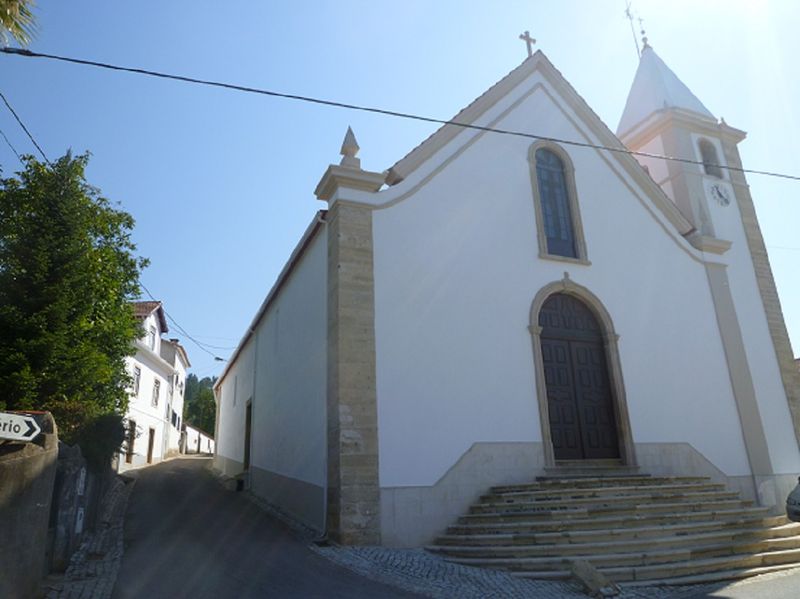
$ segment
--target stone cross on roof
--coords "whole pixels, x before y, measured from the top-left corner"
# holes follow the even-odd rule
[[[533,55],[533,51],[532,46],[536,43],[535,39],[531,37],[529,31],[526,30],[524,33],[519,35],[519,39],[525,41],[527,48],[528,55],[529,57]]]

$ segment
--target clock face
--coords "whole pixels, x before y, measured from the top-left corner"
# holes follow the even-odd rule
[[[710,193],[711,197],[719,203],[722,207],[728,206],[731,202],[731,193],[726,186],[717,183],[710,186]]]

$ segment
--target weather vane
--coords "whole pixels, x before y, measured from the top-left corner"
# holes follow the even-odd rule
[[[634,41],[636,47],[637,57],[641,57],[641,52],[635,30],[634,23],[634,18],[633,14],[631,10],[631,4],[630,0],[626,4],[626,9],[625,13],[630,23],[631,30]],[[643,19],[639,19],[640,27]]]
[[[529,31],[526,30],[524,33],[519,35],[519,39],[525,41],[527,47],[528,57],[530,57],[533,55],[533,51],[532,46],[536,43],[535,39],[531,37]]]
[[[643,19],[639,17],[640,32],[642,36],[642,51],[647,48],[649,47],[648,40],[645,30],[643,26]]]

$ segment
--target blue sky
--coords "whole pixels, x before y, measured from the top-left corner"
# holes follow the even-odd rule
[[[234,348],[315,211],[325,206],[312,193],[327,164],[336,162],[343,134],[350,124],[359,140],[363,168],[384,171],[434,130],[432,125],[53,62],[2,55],[0,59],[0,87],[51,159],[68,150],[92,152],[89,180],[136,218],[138,251],[152,261],[141,279],[185,330],[205,343]],[[558,2],[371,1],[209,2],[204,0],[136,3],[40,0],[36,10],[41,28],[32,50],[150,69],[448,119],[526,58],[525,45],[516,37],[527,28],[538,46],[614,131],[638,62],[623,0],[565,0]],[[643,18],[652,47],[713,113],[750,134],[740,147],[745,167],[800,174],[800,84],[795,63],[800,51],[796,30],[800,20],[800,2],[730,0],[637,0],[632,8]],[[750,183],[794,347],[800,349],[800,289],[796,264],[800,254],[800,183],[750,175]],[[198,376],[217,374],[223,365],[176,333],[184,342]],[[0,111],[0,126],[21,153],[35,150],[6,110]],[[16,157],[0,143],[0,164],[7,175],[19,168]],[[225,358],[232,350],[212,350]]]

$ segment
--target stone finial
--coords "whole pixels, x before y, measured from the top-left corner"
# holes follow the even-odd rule
[[[343,157],[339,165],[357,169],[361,169],[360,159],[356,157],[357,154],[360,148],[359,147],[351,127],[348,127],[340,152]]]

